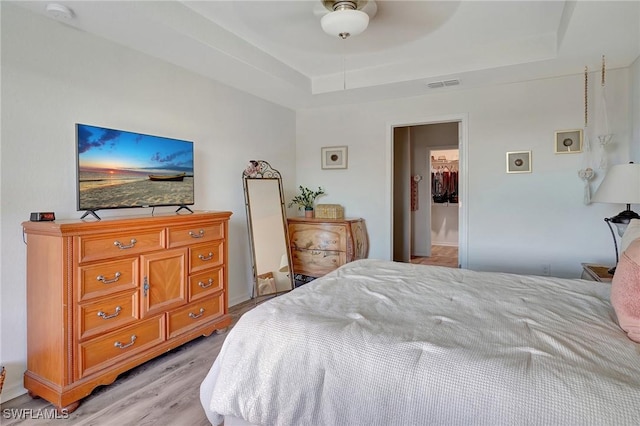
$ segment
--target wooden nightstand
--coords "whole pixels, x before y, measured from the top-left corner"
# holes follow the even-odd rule
[[[609,283],[611,283],[613,276],[608,271],[609,267],[607,266],[587,263],[582,263],[583,269],[582,274],[580,278],[595,281]]]
[[[317,278],[327,274],[343,264],[359,259],[367,258],[368,252],[368,237],[364,219],[359,218],[343,219],[332,219],[293,217],[287,219],[288,223],[289,243],[292,258],[294,274]]]

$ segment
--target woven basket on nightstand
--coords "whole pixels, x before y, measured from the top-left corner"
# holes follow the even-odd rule
[[[315,218],[336,219],[340,219],[344,218],[344,210],[342,206],[337,204],[318,204],[316,207]]]

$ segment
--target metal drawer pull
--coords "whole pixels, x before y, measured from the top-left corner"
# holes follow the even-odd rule
[[[115,312],[113,314],[109,315],[102,311],[100,311],[96,314],[100,317],[106,320],[107,319],[113,318],[118,316],[121,311],[122,310],[120,306],[118,306],[115,308]]]
[[[132,238],[129,245],[124,245],[118,241],[114,241],[114,245],[118,247],[120,249],[126,249],[133,248],[135,245],[137,241],[135,241],[137,240]]]
[[[122,344],[121,342],[117,341],[114,343],[114,346],[120,348],[120,349],[124,349],[133,345],[135,342],[137,338],[136,335],[132,335],[131,338],[130,342],[127,344]]]
[[[189,313],[189,317],[193,319],[196,319],[200,317],[204,314],[205,310],[204,308],[200,308],[199,313],[200,314]]]
[[[211,287],[213,285],[214,281],[211,277],[208,281],[208,284],[205,283],[201,281],[197,284],[203,289]]]
[[[202,229],[201,228],[198,234],[197,234],[191,231],[190,230],[188,234],[193,238],[200,238],[204,237],[204,235],[205,231]]]
[[[113,279],[106,279],[103,275],[99,275],[97,278],[97,280],[102,282],[104,284],[108,284],[113,283],[118,281],[121,274],[120,272],[116,272]]]
[[[205,256],[201,254],[198,255],[199,259],[203,260],[204,261],[208,261],[212,259],[213,257],[213,253],[209,251],[208,256]]]

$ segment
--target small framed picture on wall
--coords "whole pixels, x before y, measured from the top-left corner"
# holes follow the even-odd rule
[[[531,162],[531,151],[518,151],[516,152],[506,152],[506,169],[507,173],[532,173]]]
[[[347,169],[347,146],[335,146],[331,147],[321,147],[321,163],[322,169]]]
[[[582,152],[583,140],[583,129],[575,129],[573,130],[564,130],[555,132],[555,153],[557,154],[578,153]]]

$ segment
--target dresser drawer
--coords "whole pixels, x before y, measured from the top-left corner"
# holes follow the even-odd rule
[[[319,224],[298,224],[289,224],[289,228],[290,240],[292,248],[297,248],[311,250],[346,251],[346,243],[347,231],[345,225]]]
[[[346,253],[341,251],[306,250],[300,249],[292,249],[293,270],[295,274],[301,274],[316,277],[322,276],[334,270],[338,267],[346,263]]]
[[[77,237],[79,250],[79,263],[81,263],[152,251],[164,248],[165,232],[165,228],[152,230],[126,233],[119,234],[113,233],[106,236],[85,236]]]
[[[210,243],[200,244],[189,247],[189,257],[190,261],[189,264],[191,273],[218,266],[224,262],[223,256],[224,242],[222,241],[219,241]]]
[[[191,303],[183,308],[170,312],[168,316],[168,337],[171,338],[185,332],[224,314],[224,292],[214,297],[207,298]]]
[[[170,227],[168,231],[168,247],[170,248],[182,246],[196,243],[200,243],[223,239],[224,239],[224,227],[223,223],[215,223],[200,226],[178,227]]]
[[[224,270],[221,266],[217,268],[189,276],[189,291],[188,296],[190,302],[213,294],[219,291],[223,290],[224,276]]]
[[[137,257],[83,266],[78,268],[79,280],[79,300],[81,301],[92,298],[102,296],[129,289],[137,288],[139,272],[139,261]]]
[[[85,342],[78,345],[78,378],[84,377],[122,360],[127,360],[133,355],[155,346],[165,340],[164,328],[165,330],[164,316],[157,316],[108,334]]]
[[[138,291],[123,293],[108,298],[100,299],[84,304],[78,306],[78,321],[79,339],[84,339],[125,326],[135,321],[138,317]]]

